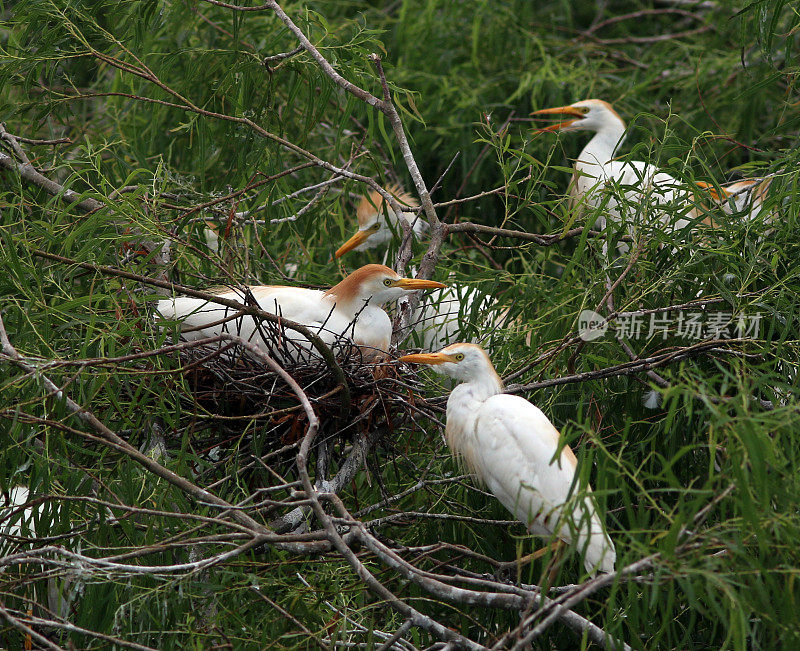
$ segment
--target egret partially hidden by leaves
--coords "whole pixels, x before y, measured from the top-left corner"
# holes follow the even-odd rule
[[[574,163],[575,172],[569,190],[574,207],[602,208],[612,222],[627,226],[631,235],[634,216],[644,215],[650,224],[680,230],[699,221],[712,225],[708,216],[703,216],[708,207],[696,191],[672,176],[643,161],[623,161],[613,160],[626,132],[625,122],[609,103],[599,99],[589,99],[565,106],[534,111],[531,115],[538,116],[560,115],[569,118],[538,130],[543,132],[560,131],[589,131],[594,133]],[[731,214],[731,198],[737,212],[743,210],[749,219],[759,214],[769,183],[764,184],[759,180],[743,181],[721,188],[723,197],[712,188],[708,192],[717,206]],[[605,215],[600,215],[596,224],[600,230],[606,227]],[[620,190],[616,195],[603,192],[608,187]],[[701,182],[695,184],[702,189],[709,189],[709,184]]]
[[[401,222],[405,222],[410,226],[415,237],[419,238],[428,230],[429,224],[414,212],[405,212],[396,213],[380,194],[376,191],[371,191],[360,199],[356,211],[358,226],[357,232],[334,253],[337,259],[352,250],[362,251],[388,244],[393,237],[393,231],[402,234],[403,230]],[[388,192],[396,198],[399,204],[413,209],[419,206],[419,202],[398,185],[388,187]]]
[[[574,164],[575,173],[569,189],[574,208],[586,205],[591,208],[602,207],[614,223],[627,225],[631,231],[634,214],[648,214],[664,224],[672,223],[673,228],[682,229],[690,222],[685,218],[676,219],[659,208],[671,203],[675,205],[688,204],[692,197],[679,180],[642,161],[618,161],[613,159],[626,133],[625,122],[608,102],[596,99],[588,99],[566,106],[533,111],[532,116],[562,115],[569,118],[538,130],[540,131],[591,131],[594,135],[580,153]],[[602,191],[607,187],[617,186],[625,199]],[[595,224],[601,231],[606,225],[605,216],[601,214]],[[653,206],[653,212],[641,210],[645,206]]]
[[[335,286],[325,291],[298,287],[280,286],[253,286],[212,292],[219,297],[257,304],[263,310],[311,328],[328,346],[344,339],[364,348],[385,351],[389,349],[392,332],[391,320],[381,306],[415,290],[443,288],[445,284],[435,281],[402,277],[391,269],[382,265],[370,264],[355,270]],[[274,331],[261,326],[251,315],[238,315],[234,309],[198,298],[177,297],[159,301],[157,310],[162,319],[180,321],[183,337],[188,340],[197,340],[226,332],[240,336],[269,352],[286,349],[278,342],[264,339]],[[298,333],[287,329],[281,336],[289,337],[303,350],[310,351],[310,343]]]
[[[461,343],[451,345],[436,353],[406,355],[400,358],[401,362],[431,365],[435,370],[461,382],[450,394],[447,405],[446,437],[449,448],[534,535],[555,536],[567,543],[575,542],[577,549],[583,553],[585,567],[588,573],[613,572],[616,559],[615,548],[597,513],[590,487],[581,488],[576,482],[577,459],[569,446],[560,447],[559,433],[540,409],[521,397],[503,394],[503,384],[485,351],[477,345]]]
[[[481,325],[491,324],[492,328],[503,327],[508,324],[509,308],[501,309],[494,298],[470,286],[451,287],[431,292],[422,299],[412,318],[414,331],[419,335],[419,343],[425,350],[435,350],[460,339],[465,339],[462,326],[472,317],[488,318]],[[403,233],[401,222],[405,221],[411,228],[414,238],[420,238],[428,230],[428,223],[413,212],[395,213],[381,195],[373,191],[363,196],[358,203],[356,212],[358,224],[358,231],[334,253],[337,258],[351,251],[362,251],[387,246],[396,232],[401,237]],[[389,186],[388,191],[403,205],[413,208],[419,206],[418,202],[399,185]]]
[[[738,181],[722,185],[717,189],[711,183],[700,181],[695,182],[696,185],[706,190],[716,204],[722,208],[724,212],[731,215],[736,214],[744,215],[748,219],[756,219],[762,212],[772,180],[771,178],[758,178]],[[768,223],[773,217],[772,211],[764,217]]]

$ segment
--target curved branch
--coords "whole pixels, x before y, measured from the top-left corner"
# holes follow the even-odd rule
[[[350,390],[344,372],[337,362],[333,353],[320,337],[304,325],[265,311],[260,308],[222,297],[186,286],[143,276],[112,267],[79,261],[33,248],[30,252],[36,256],[76,266],[107,275],[121,277],[193,297],[203,299],[209,302],[225,306],[238,311],[242,314],[247,314],[298,332],[309,340],[326,363],[341,388],[342,394],[341,410],[343,414],[349,410],[351,399]]]

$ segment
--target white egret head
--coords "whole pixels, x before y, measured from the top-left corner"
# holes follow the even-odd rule
[[[426,353],[406,355],[400,358],[401,362],[429,365],[437,372],[447,375],[461,382],[475,382],[480,381],[488,376],[495,380],[502,386],[501,382],[486,352],[479,345],[468,343],[457,343],[446,347],[435,353]]]
[[[410,292],[417,290],[437,289],[444,288],[444,284],[437,281],[402,277],[387,266],[376,264],[368,264],[352,272],[339,283],[327,291],[325,295],[330,295],[335,297],[337,304],[344,305],[352,305],[357,308],[368,302],[375,307],[398,299]]]
[[[599,131],[610,126],[620,127],[624,129],[625,123],[619,115],[609,103],[598,99],[581,100],[567,106],[537,110],[530,114],[535,116],[548,115],[557,115],[566,116],[570,118],[538,130],[542,132],[563,131]]]

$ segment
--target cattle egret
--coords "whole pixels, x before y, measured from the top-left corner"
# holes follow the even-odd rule
[[[344,339],[366,349],[389,350],[392,328],[390,317],[379,307],[385,303],[395,300],[414,290],[444,288],[444,284],[430,280],[403,278],[387,266],[371,264],[360,268],[348,275],[339,283],[326,291],[286,286],[253,286],[214,292],[218,297],[245,302],[245,298],[253,298],[261,309],[307,326],[329,345]],[[237,312],[233,309],[197,298],[178,297],[159,301],[157,310],[162,319],[180,321],[183,336],[188,340],[198,340],[225,332],[238,335],[273,354],[285,349],[284,344],[271,340],[267,343],[264,338],[269,333],[250,315],[242,315],[222,323]],[[299,348],[307,351],[311,349],[310,343],[298,333],[286,329],[285,337],[296,343]],[[297,360],[297,354],[287,356]]]
[[[532,115],[561,115],[570,118],[539,130],[542,131],[591,131],[594,135],[580,153],[574,164],[575,172],[569,189],[574,208],[583,203],[591,208],[604,207],[612,221],[628,225],[629,234],[633,235],[633,217],[639,213],[653,218],[662,225],[681,230],[700,217],[697,196],[677,179],[642,161],[618,161],[612,160],[625,136],[626,126],[624,121],[609,103],[596,99],[578,101],[571,105],[534,111]],[[698,182],[699,187],[707,189],[716,203],[729,213],[745,210],[749,218],[757,217],[770,181],[758,179],[738,182],[721,188],[722,198],[708,183]],[[616,186],[624,193],[625,201],[601,191],[608,186]],[[607,223],[602,214],[596,222],[601,231]],[[664,210],[669,204],[673,206],[672,215]],[[649,205],[653,206],[653,212],[641,209]],[[621,252],[628,248],[624,245],[620,245]],[[711,224],[707,218],[700,221]]]
[[[772,178],[759,178],[739,181],[720,186],[718,190],[710,183],[699,181],[694,183],[707,191],[716,204],[728,214],[742,214],[749,219],[756,219],[761,213]],[[766,215],[765,221],[770,222],[773,216],[771,213]]]
[[[362,251],[386,244],[393,238],[393,231],[402,231],[400,224],[401,220],[408,223],[417,239],[428,229],[428,223],[412,212],[401,212],[397,214],[377,191],[372,191],[362,197],[357,207],[358,231],[334,253],[337,259],[352,250]],[[388,191],[397,199],[398,203],[414,208],[418,207],[418,202],[398,185],[388,187]]]
[[[419,335],[422,349],[435,350],[463,338],[462,324],[472,317],[491,315],[489,324],[493,327],[502,327],[507,324],[509,309],[499,310],[496,301],[491,297],[469,286],[459,286],[431,292],[422,299],[412,318],[414,332]],[[377,192],[371,192],[361,198],[357,208],[358,232],[336,251],[335,256],[340,257],[351,251],[361,251],[387,245],[398,230],[399,218]],[[420,237],[428,228],[428,223],[411,213],[402,212],[399,216],[411,226],[416,237]],[[419,203],[399,186],[390,186],[389,191],[403,204],[415,207]]]
[[[657,208],[650,214],[642,209],[651,204],[663,208],[670,204],[680,207],[686,207],[685,212],[689,212],[692,196],[677,179],[642,161],[613,161],[618,147],[625,136],[626,124],[610,104],[602,100],[592,99],[577,102],[571,105],[534,111],[531,115],[564,115],[568,119],[541,129],[539,131],[592,131],[594,135],[580,153],[574,164],[575,173],[569,188],[574,208],[584,204],[591,208],[603,207],[613,222],[626,225],[631,235],[635,215],[643,214],[675,229],[681,229],[689,224],[689,219],[677,219]],[[607,186],[619,188],[625,199],[602,191]],[[596,224],[601,231],[606,225],[605,216],[599,215]],[[628,246],[620,245],[620,250],[626,250]]]
[[[616,558],[615,548],[597,514],[590,488],[572,491],[576,478],[577,459],[570,448],[564,444],[559,455],[559,432],[538,408],[523,398],[502,393],[503,384],[485,351],[477,345],[460,343],[451,345],[436,353],[406,355],[400,358],[401,362],[432,365],[434,369],[461,382],[452,390],[447,403],[446,436],[448,446],[511,512],[535,535],[551,536],[555,534],[566,543],[576,542],[582,552],[587,573],[613,572]]]

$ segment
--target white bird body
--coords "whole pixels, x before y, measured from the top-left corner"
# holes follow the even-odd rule
[[[491,330],[508,326],[510,308],[502,309],[491,296],[469,285],[451,285],[444,289],[432,291],[422,297],[412,317],[413,330],[419,335],[419,340],[422,348],[429,351],[438,350],[448,345],[465,339],[464,325],[471,319],[480,319],[476,329]]]
[[[616,558],[615,549],[596,511],[589,486],[583,491],[575,483],[577,460],[571,449],[565,444],[557,456],[560,434],[541,410],[523,398],[502,393],[503,386],[487,355],[478,345],[461,343],[449,346],[438,353],[403,356],[401,361],[434,365],[434,369],[463,382],[452,390],[447,405],[446,437],[449,447],[515,517],[525,524],[532,534],[547,536],[556,535],[567,543],[576,542],[576,546],[584,555],[584,563],[588,573],[613,571]]]
[[[602,166],[587,162],[583,154],[575,163],[576,170],[590,176],[576,175],[576,195],[582,198],[589,207],[604,206],[611,220],[618,224],[628,224],[628,235],[635,235],[635,224],[638,217],[655,218],[663,227],[667,227],[672,231],[684,229],[690,222],[687,218],[675,218],[659,209],[658,206],[686,204],[689,194],[675,178],[642,161],[608,161]],[[606,197],[600,190],[607,187],[619,188],[625,197],[624,201],[618,200],[613,193]],[[597,218],[596,227],[601,230],[606,227],[606,219],[602,215]],[[635,186],[636,190],[628,189]]]
[[[391,340],[392,322],[380,306],[416,289],[443,288],[444,284],[432,281],[403,278],[384,265],[367,265],[350,274],[340,283],[327,291],[285,286],[252,286],[247,289],[262,310],[304,325],[321,338],[329,346],[345,340],[367,349],[388,350]],[[163,319],[181,321],[182,336],[188,340],[199,340],[226,332],[250,341],[266,351],[275,353],[285,348],[272,341],[266,342],[263,335],[275,335],[272,328],[259,328],[257,319],[249,315],[243,315],[225,323],[218,322],[237,313],[235,309],[197,298],[177,297],[159,301],[157,311]],[[313,350],[309,341],[299,333],[287,329],[285,335],[305,351]],[[241,289],[228,289],[215,294],[220,297],[245,302],[245,291]]]
[[[47,502],[34,506],[24,507],[33,497],[27,487],[22,485],[15,485],[9,489],[7,503],[0,498],[0,556],[11,555],[24,547],[26,543],[11,539],[37,538],[36,521],[40,523],[42,518],[53,520],[60,516],[60,506],[49,507]],[[50,576],[46,582],[46,599],[49,610],[64,619],[69,619],[73,603],[83,594],[85,587],[85,569],[80,561],[70,561],[71,568],[58,575]],[[80,552],[79,542],[70,540],[66,545]],[[44,601],[41,597],[33,601]]]
[[[12,514],[12,510],[24,505],[29,501],[29,491],[27,487],[20,485],[16,485],[11,487],[8,493],[9,498],[7,505],[8,510],[2,513],[2,518],[0,518],[0,535],[17,538],[22,537],[29,537],[36,534],[33,530],[33,510],[29,508],[24,509],[16,514]]]
[[[570,189],[574,206],[582,204],[592,208],[604,207],[611,221],[628,226],[629,235],[634,236],[636,220],[642,218],[651,226],[656,225],[669,231],[680,231],[703,216],[697,206],[703,203],[693,189],[672,176],[645,162],[613,160],[625,135],[626,124],[611,105],[602,100],[592,99],[561,107],[536,111],[531,115],[562,114],[572,118],[544,128],[539,131],[592,131],[594,135],[583,149],[573,165],[576,171]],[[715,201],[715,205],[728,213],[744,211],[749,219],[757,217],[760,212],[769,182],[757,179],[738,182],[722,187],[723,198],[708,183],[696,182],[699,187],[708,189]],[[596,222],[598,229],[606,228],[606,219],[601,215]],[[603,192],[608,187],[620,189],[617,193]],[[707,217],[699,221],[713,226],[712,220]],[[619,248],[622,252],[628,248],[622,243]],[[625,201],[617,200],[621,193]]]

